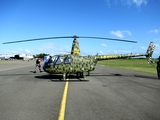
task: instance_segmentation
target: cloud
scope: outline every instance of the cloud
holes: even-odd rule
[[[105,44],[100,44],[104,47],[107,48],[107,45]]]
[[[157,41],[160,41],[160,38],[156,38],[153,40]]]
[[[115,49],[114,53],[117,54],[118,53]]]
[[[118,4],[118,2],[119,2],[125,5],[129,5],[129,6],[133,4],[137,6],[138,7],[140,7],[142,5],[147,5],[148,1],[149,0],[118,0],[120,1],[116,0],[104,0],[110,8],[111,6],[111,4]]]
[[[13,54],[17,54],[17,51],[13,50],[10,52]]]
[[[28,53],[32,52],[31,51],[27,49],[25,51]]]
[[[20,48],[17,50],[22,51],[24,51]]]
[[[122,31],[122,32],[127,34],[131,36],[133,34],[131,32],[126,30],[127,31]]]
[[[3,53],[7,55],[8,54],[17,54],[17,50],[7,50]]]
[[[156,53],[160,54],[160,45],[159,44],[155,44],[156,48],[155,46],[155,53]]]
[[[132,0],[134,4],[136,4],[139,8],[142,4],[146,5],[148,1],[149,0]]]
[[[147,47],[143,46],[139,47],[142,49],[140,50],[147,50]]]
[[[110,0],[104,0],[110,8],[111,5]]]
[[[44,44],[43,44],[39,47],[36,49],[35,49],[37,53],[35,54],[42,53],[48,53],[46,54],[50,53],[49,54],[54,51],[55,47],[53,43],[46,43]]]
[[[64,54],[69,54],[71,51],[71,47],[70,46],[58,45],[57,45],[53,43],[44,43],[46,44],[42,44],[40,47],[39,46],[36,50],[37,53],[35,54],[42,53],[46,53],[51,55]]]
[[[46,43],[42,45],[41,48],[44,49],[50,49],[54,48],[54,44],[52,43]]]
[[[100,54],[104,54],[104,52],[102,51],[97,52]]]
[[[117,53],[122,54],[132,53],[130,52],[132,51],[127,50],[118,50]]]
[[[14,54],[12,55],[19,54],[26,54],[31,53],[31,50],[18,48],[19,49],[13,49],[11,50],[9,49],[4,52],[4,54]]]
[[[129,31],[127,30],[122,31],[118,30],[119,31],[111,31],[110,34],[114,35],[120,38],[123,38],[124,36],[124,34],[131,35],[133,34]]]
[[[160,31],[160,30],[156,29],[152,30],[150,30],[149,33],[159,33]]]
[[[114,35],[120,38],[123,38],[124,36],[122,32],[120,31],[111,31],[110,35],[111,34]]]

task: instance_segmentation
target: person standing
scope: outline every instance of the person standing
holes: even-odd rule
[[[41,69],[41,61],[39,57],[36,61],[35,68],[34,74],[35,72],[36,74],[36,70],[39,69],[40,72],[42,72]]]
[[[160,56],[159,56],[157,64],[157,71],[158,79],[160,79]]]

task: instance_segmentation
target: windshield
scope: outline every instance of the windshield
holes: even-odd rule
[[[52,55],[52,61],[54,64],[57,60],[59,56],[58,55],[54,55],[53,57]]]
[[[55,56],[51,56],[44,62],[48,64],[48,63],[59,64],[63,63],[68,64],[70,64],[72,60],[71,56],[65,56],[53,55]]]
[[[55,56],[49,56],[49,58],[44,62],[47,63],[55,63],[58,57],[57,55]]]
[[[70,64],[72,60],[71,56],[67,56],[65,59],[64,63],[66,64]]]

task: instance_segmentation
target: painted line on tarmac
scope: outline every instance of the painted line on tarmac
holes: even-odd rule
[[[66,102],[67,98],[68,86],[69,82],[68,84],[68,79],[66,79],[66,83],[64,89],[61,103],[60,110],[58,118],[58,120],[64,120],[65,114]]]

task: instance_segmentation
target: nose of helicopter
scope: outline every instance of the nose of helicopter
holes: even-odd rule
[[[51,66],[53,63],[51,63],[45,62],[43,65],[43,67],[47,67],[46,68]]]
[[[53,64],[52,57],[51,57],[45,61],[43,65],[44,72],[45,70],[46,72],[48,67],[49,69]]]

